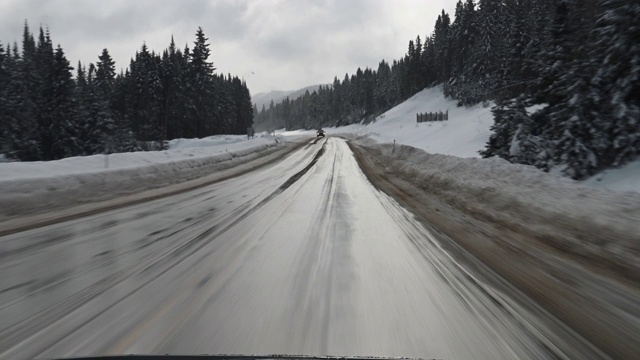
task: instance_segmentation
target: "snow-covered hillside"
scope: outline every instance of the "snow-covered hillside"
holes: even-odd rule
[[[493,123],[493,117],[491,111],[492,103],[487,106],[478,105],[469,108],[456,106],[456,102],[445,98],[442,92],[441,86],[425,89],[403,103],[395,107],[378,117],[375,122],[367,125],[352,125],[344,127],[326,129],[329,134],[352,133],[361,136],[367,136],[381,143],[396,143],[415,147],[426,151],[430,153],[450,155],[464,158],[479,157],[478,151],[483,149],[491,133],[490,128]],[[618,169],[608,170],[582,182],[585,185],[618,191],[631,191],[640,192],[640,159]],[[416,113],[434,112],[449,111],[449,121],[416,123]],[[289,132],[285,134],[292,134],[296,132]]]
[[[252,96],[252,101],[257,107],[260,111],[264,105],[267,109],[272,101],[276,104],[288,97],[293,100],[298,97],[303,95],[307,90],[311,93],[316,90],[323,85],[312,85],[302,88],[302,89],[286,91],[278,90],[271,91],[264,93],[259,93]]]
[[[491,111],[491,105],[484,107],[480,105],[469,108],[456,106],[456,102],[444,97],[441,86],[425,89],[401,104],[395,107],[378,117],[375,122],[367,125],[353,125],[336,129],[331,129],[331,132],[350,132],[371,137],[375,140],[382,143],[393,143],[394,139],[398,143],[419,148],[431,153],[438,153],[462,157],[479,157],[478,151],[483,148],[490,135],[490,127],[493,123],[493,117]],[[416,123],[416,113],[441,112],[448,111],[449,121],[444,121]]]

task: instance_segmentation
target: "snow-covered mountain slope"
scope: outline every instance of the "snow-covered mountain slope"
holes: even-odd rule
[[[425,89],[401,104],[381,115],[372,123],[365,126],[361,125],[353,125],[333,130],[335,132],[354,132],[360,135],[366,135],[381,143],[393,143],[394,139],[398,143],[419,148],[431,153],[438,153],[462,157],[479,157],[478,151],[483,148],[490,135],[490,127],[493,123],[493,118],[490,106],[484,107],[480,105],[468,108],[456,106],[456,102],[444,97],[441,86]],[[427,122],[417,123],[416,113],[441,112],[448,111],[449,121]]]
[[[425,89],[401,104],[391,109],[377,118],[375,122],[365,125],[352,125],[344,127],[326,129],[329,134],[350,133],[369,137],[380,143],[396,143],[410,146],[424,150],[430,153],[450,155],[465,158],[480,158],[478,151],[483,149],[491,134],[490,128],[493,123],[493,116],[491,112],[492,103],[486,106],[478,105],[471,107],[457,107],[456,102],[444,97],[441,86]],[[618,169],[608,170],[582,182],[585,185],[618,191],[631,191],[640,192],[640,159]],[[448,111],[449,121],[416,123],[416,113],[435,112]]]
[[[319,86],[327,86],[325,85],[312,85],[296,90],[285,91],[279,90],[275,90],[264,93],[259,93],[252,96],[252,103],[257,105],[258,110],[261,110],[263,105],[268,108],[272,99],[275,105],[288,97],[292,100],[303,95],[307,90],[311,93],[319,88]]]

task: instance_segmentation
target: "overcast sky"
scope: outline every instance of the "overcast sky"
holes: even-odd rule
[[[80,59],[83,63],[96,62],[103,48],[107,48],[116,62],[118,71],[127,67],[130,59],[145,41],[149,48],[159,52],[167,48],[172,34],[180,48],[193,43],[197,26],[202,27],[211,44],[212,58],[217,71],[237,75],[246,80],[252,94],[274,90],[292,90],[315,84],[331,82],[336,74],[341,80],[346,73],[353,74],[358,67],[376,68],[381,58],[390,61],[404,55],[409,40],[432,32],[438,14],[444,9],[453,19],[456,0],[179,0],[0,0],[0,42],[4,45],[16,41],[20,44],[25,19],[36,37],[39,25],[49,28],[54,45],[60,44],[74,67]]]

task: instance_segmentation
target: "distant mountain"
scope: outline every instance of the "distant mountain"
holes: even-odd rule
[[[288,96],[290,99],[294,99],[298,97],[303,95],[307,90],[311,93],[316,90],[321,86],[328,86],[324,84],[319,84],[306,87],[301,89],[288,91],[274,90],[269,92],[252,95],[252,103],[257,104],[258,110],[261,110],[263,105],[268,108],[271,101],[273,100],[275,105],[283,100]]]

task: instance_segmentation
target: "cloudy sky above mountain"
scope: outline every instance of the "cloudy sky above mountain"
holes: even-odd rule
[[[71,64],[95,62],[103,48],[107,48],[115,60],[118,70],[126,68],[130,59],[144,42],[151,49],[160,52],[168,46],[172,35],[181,48],[193,42],[196,30],[200,25],[211,42],[212,58],[217,71],[237,75],[245,79],[252,93],[280,90],[298,89],[308,85],[331,82],[336,75],[342,79],[346,73],[352,74],[359,67],[376,67],[381,58],[390,61],[404,55],[408,41],[419,35],[423,38],[432,31],[438,15],[444,9],[453,18],[456,0],[203,0],[4,0],[0,0],[0,44],[20,42],[25,19],[35,34],[40,26],[49,28],[54,45],[61,44]]]

